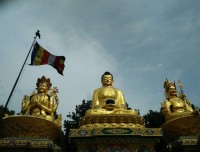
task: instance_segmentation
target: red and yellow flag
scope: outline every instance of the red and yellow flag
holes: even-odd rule
[[[43,48],[36,42],[33,49],[31,57],[31,64],[29,65],[34,65],[36,66],[41,65],[48,64],[55,68],[59,74],[63,75],[63,72],[65,65],[64,66],[65,58],[64,56],[56,56],[50,53],[46,50]]]

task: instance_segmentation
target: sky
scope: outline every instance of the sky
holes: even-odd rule
[[[49,65],[35,66],[29,66],[30,56],[28,60],[11,99],[7,107],[17,113],[21,112],[21,102],[24,95],[30,95],[36,87],[37,79],[44,76],[51,79],[52,85],[59,89],[58,95],[60,100],[57,112],[62,114],[63,120],[67,119],[66,115],[70,112],[75,111],[75,106],[81,104],[83,100],[91,100],[94,89],[101,87],[101,75],[106,71],[112,72],[114,79],[114,86],[122,90],[124,94],[126,101],[132,109],[139,109],[142,116],[146,114],[151,110],[156,111],[160,111],[161,103],[165,100],[163,84],[166,78],[171,81],[176,81],[181,80],[184,92],[193,105],[200,107],[200,95],[199,91],[200,85],[200,71],[199,67],[200,63],[200,1],[194,0],[127,0],[61,0],[57,1],[53,0],[0,0],[0,31],[1,35],[0,40],[0,105],[5,105],[10,93],[32,44],[36,31],[40,29],[41,39],[36,39],[40,45],[51,53],[58,56],[62,55],[66,57],[64,73],[64,76],[58,74],[56,70]]]

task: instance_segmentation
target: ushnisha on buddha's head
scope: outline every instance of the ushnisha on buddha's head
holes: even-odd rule
[[[107,71],[102,75],[101,80],[102,85],[108,87],[108,86],[112,86],[114,82],[113,77],[113,75],[109,72]]]

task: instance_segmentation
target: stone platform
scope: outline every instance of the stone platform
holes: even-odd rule
[[[71,142],[76,144],[78,148],[77,152],[93,151],[106,152],[121,151],[128,152],[132,152],[141,151],[139,150],[154,152],[155,150],[155,146],[157,142],[162,136],[162,129],[160,128],[99,128],[95,129],[71,129],[70,132],[69,138]]]
[[[196,136],[200,135],[200,116],[198,115],[196,116],[187,116],[175,119],[172,120],[167,122],[160,127],[163,129],[163,134],[167,142],[172,142],[176,140],[182,136]]]
[[[4,138],[1,138],[0,141],[0,151],[3,152],[61,152],[61,148],[53,143],[51,140],[43,138],[33,138],[21,137],[23,138],[15,137],[8,137]]]
[[[167,148],[166,151],[175,152],[179,151],[182,152],[191,152],[189,151],[195,152],[199,152],[200,150],[200,117],[199,115],[195,116],[191,116],[185,116],[171,120],[162,125],[161,127],[163,131],[163,134],[165,142],[167,143],[166,148]]]
[[[200,150],[200,136],[182,136],[180,137],[176,140],[172,142],[169,143],[166,147],[165,151],[168,152],[199,152]]]

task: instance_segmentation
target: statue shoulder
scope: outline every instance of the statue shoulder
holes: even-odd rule
[[[165,99],[163,103],[163,106],[171,105],[171,102],[167,99]]]
[[[101,90],[103,88],[97,88],[92,92],[97,92]]]
[[[93,94],[97,94],[102,88],[98,88],[94,90],[93,93]]]
[[[122,90],[118,89],[119,88],[114,88],[116,92],[120,93],[118,94],[123,94]]]

